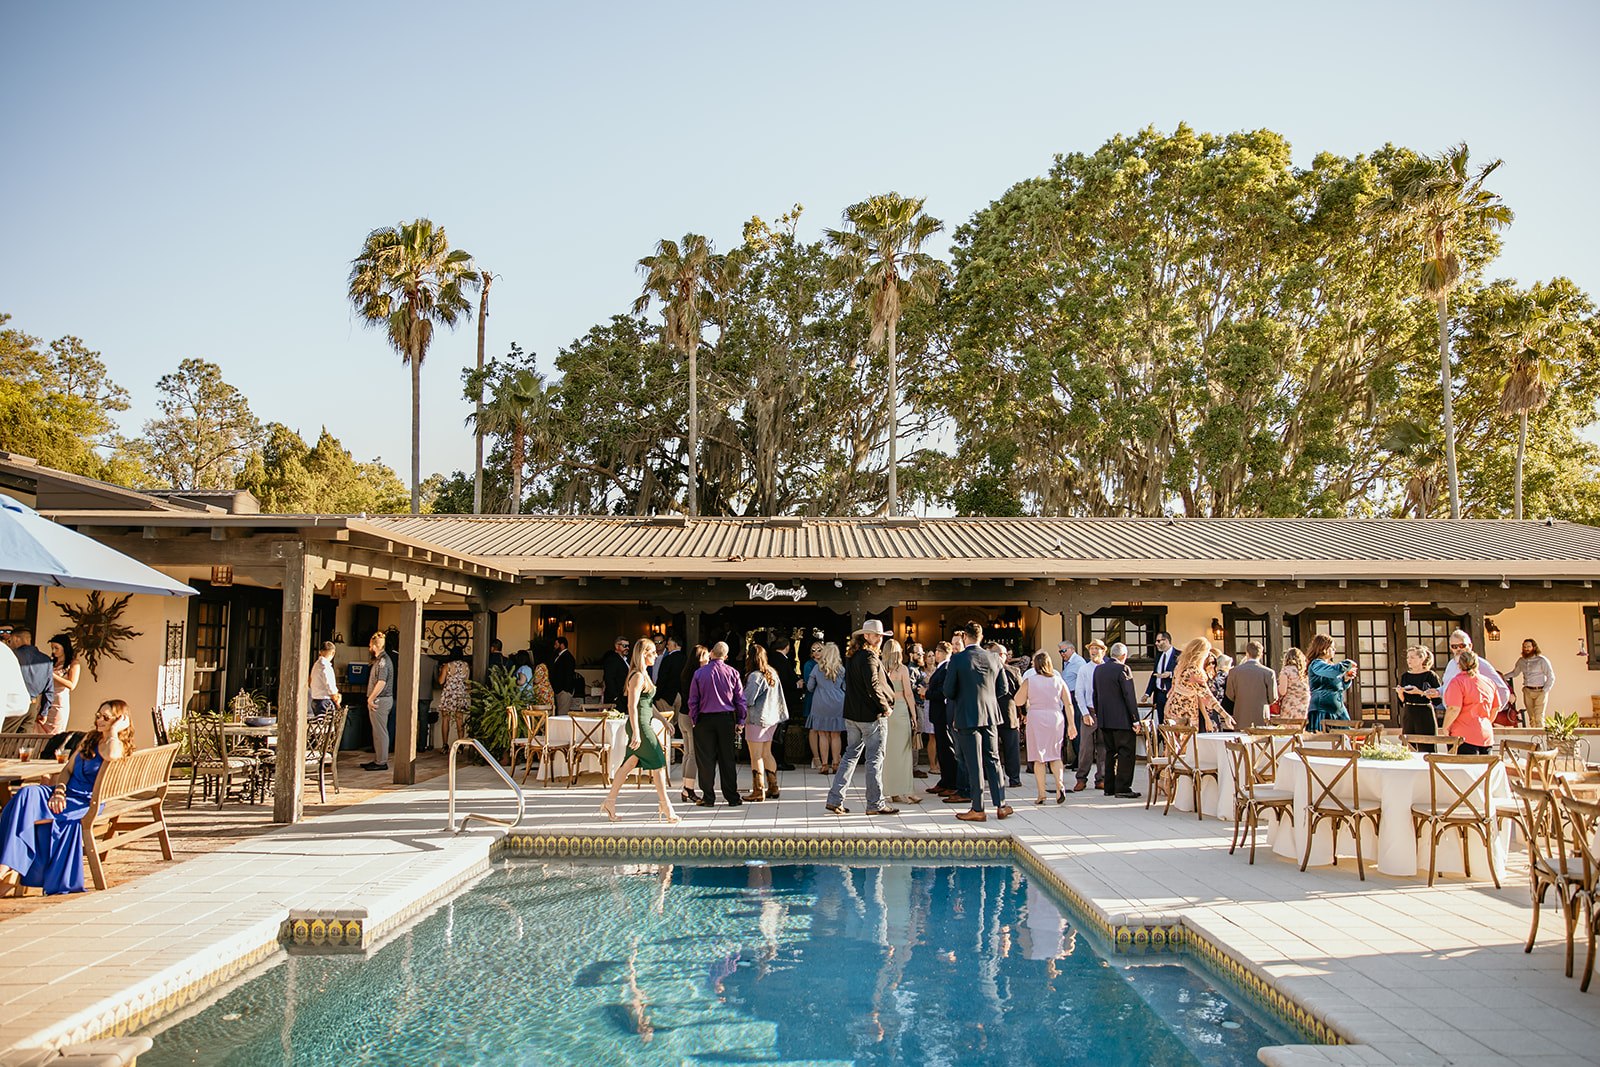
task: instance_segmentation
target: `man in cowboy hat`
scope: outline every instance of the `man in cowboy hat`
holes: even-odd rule
[[[868,815],[897,814],[899,809],[885,806],[882,795],[882,760],[888,719],[893,705],[893,690],[878,652],[887,633],[880,620],[869,619],[853,635],[852,652],[846,665],[844,715],[846,722],[845,749],[827,797],[826,810],[841,815],[850,811],[843,804],[843,795],[858,762],[864,757],[867,771],[866,800]]]

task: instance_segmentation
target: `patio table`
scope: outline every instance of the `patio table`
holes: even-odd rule
[[[602,735],[606,748],[605,778],[609,781],[624,760],[627,741],[627,719],[620,717],[607,719]],[[572,742],[576,736],[574,716],[552,715],[547,718],[547,735],[552,745],[564,745]],[[652,717],[652,724],[658,740],[666,751],[669,744],[666,723],[658,717]],[[579,761],[580,772],[586,768],[597,771],[601,770],[592,753],[585,753]]]
[[[1363,822],[1362,855],[1376,859],[1379,872],[1394,876],[1409,877],[1428,871],[1428,840],[1417,836],[1412,820],[1412,805],[1429,803],[1429,764],[1418,753],[1404,760],[1358,760],[1362,803],[1378,802],[1381,810],[1380,827],[1374,842],[1370,823]],[[1297,862],[1304,856],[1306,819],[1298,815],[1291,829],[1274,819],[1267,840],[1274,853]],[[1279,761],[1278,784],[1292,784],[1296,813],[1302,812],[1309,800],[1307,777],[1299,754],[1289,751]],[[1460,873],[1463,869],[1458,835],[1450,833],[1440,837],[1437,871]],[[1310,864],[1325,865],[1332,862],[1333,845],[1331,824],[1320,825],[1311,852]],[[1493,863],[1504,881],[1508,833],[1497,820],[1491,833]],[[1512,798],[1503,765],[1495,765],[1490,778],[1490,802]],[[1488,857],[1479,838],[1469,831],[1468,840],[1475,871],[1487,873]],[[1353,856],[1354,848],[1348,845],[1340,850],[1340,857]],[[1334,766],[1334,761],[1310,757],[1320,763]],[[1347,783],[1340,794],[1349,800]],[[1463,771],[1459,776],[1463,782],[1470,779]]]
[[[65,769],[65,765],[53,759],[32,759],[28,760],[8,759],[0,761],[0,807],[9,802],[13,789],[26,784],[36,783]]]

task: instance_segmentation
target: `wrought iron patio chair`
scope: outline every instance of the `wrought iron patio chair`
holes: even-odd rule
[[[224,805],[237,778],[240,802],[247,802],[252,795],[253,780],[258,764],[254,758],[232,754],[222,719],[212,715],[194,715],[187,720],[190,749],[194,762],[186,807],[192,807],[196,784],[203,778],[208,780],[207,792],[209,796],[210,782],[215,782],[219,810]]]

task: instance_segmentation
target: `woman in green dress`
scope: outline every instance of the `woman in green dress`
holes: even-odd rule
[[[630,662],[630,670],[624,685],[625,706],[629,709],[627,724],[628,740],[624,758],[614,777],[601,811],[612,821],[619,820],[614,805],[622,786],[635,767],[649,771],[658,796],[658,818],[674,825],[682,819],[673,811],[667,791],[666,775],[667,759],[653,728],[655,687],[646,671],[657,659],[655,644],[648,639],[641,639],[634,644]]]

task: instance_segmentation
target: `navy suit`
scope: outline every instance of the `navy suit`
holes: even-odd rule
[[[1179,650],[1174,646],[1169,646],[1166,652],[1158,654],[1144,695],[1151,697],[1156,723],[1164,722],[1164,709],[1171,690],[1173,680],[1170,676],[1174,670],[1179,656]],[[1158,677],[1164,672],[1169,676],[1165,680]]]
[[[1004,716],[997,699],[997,683],[1004,670],[1000,657],[975,646],[969,646],[948,661],[942,689],[947,699],[946,711],[958,736],[967,770],[973,811],[983,812],[982,786],[987,780],[992,801],[997,809],[1003,806],[1005,781],[1000,767],[998,728]]]
[[[948,672],[948,659],[935,667],[927,682],[927,695],[929,710],[929,717],[934,729],[933,733],[940,770],[940,777],[934,788],[938,790],[955,790],[963,796],[966,783],[959,765],[949,721],[943,687],[944,680]]]
[[[1136,737],[1134,728],[1139,719],[1137,700],[1132,680],[1132,672],[1122,661],[1108,660],[1095,668],[1093,679],[1094,713],[1105,740],[1107,763],[1102,785],[1108,795],[1124,794],[1132,791]]]

